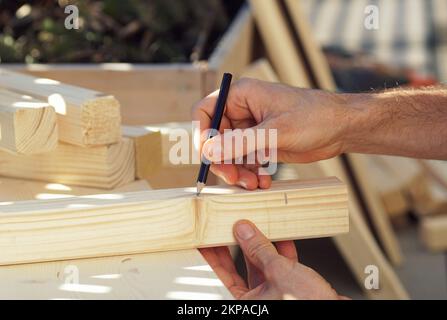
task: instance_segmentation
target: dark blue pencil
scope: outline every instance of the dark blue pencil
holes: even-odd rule
[[[218,133],[223,116],[228,95],[232,79],[232,75],[229,73],[224,73],[221,84],[219,93],[218,98],[216,102],[215,111],[212,121],[210,133],[208,139],[212,138]],[[200,195],[201,191],[205,186],[210,167],[209,161],[204,160],[202,155],[202,161],[197,181],[197,195]]]

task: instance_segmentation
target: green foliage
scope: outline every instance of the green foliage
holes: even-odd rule
[[[71,62],[181,62],[190,61],[192,53],[196,52],[195,57],[206,58],[228,25],[231,17],[237,8],[242,4],[243,0],[224,1],[214,0],[112,0],[68,0],[10,1],[0,0],[0,62],[50,63]],[[74,4],[79,8],[80,28],[69,30],[65,28],[64,21],[67,16],[64,12],[64,7],[69,4]],[[204,43],[198,39],[207,39]]]

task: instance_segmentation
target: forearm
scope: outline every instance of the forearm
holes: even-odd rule
[[[345,123],[344,146],[344,152],[398,155],[421,158],[447,159],[447,87],[435,87],[431,88],[413,90],[409,89],[391,90],[381,93],[344,95],[347,107],[345,119],[339,119]]]

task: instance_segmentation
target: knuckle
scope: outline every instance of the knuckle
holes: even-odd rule
[[[258,241],[253,241],[253,242],[248,248],[248,253],[251,257],[256,258],[262,256],[263,252],[268,248],[269,244],[269,243],[262,241],[256,240]]]

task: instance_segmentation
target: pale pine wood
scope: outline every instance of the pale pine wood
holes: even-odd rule
[[[78,196],[100,194],[107,194],[143,191],[151,189],[149,183],[145,180],[137,180],[123,186],[110,190],[99,189],[56,183],[52,183],[37,181],[0,177],[0,206],[11,202],[31,200],[45,200],[67,198]]]
[[[271,190],[259,190],[251,192],[235,188],[208,188],[199,198],[195,196],[196,188],[166,190],[91,196],[43,201],[28,201],[1,205],[0,210],[0,265],[129,254],[146,252],[163,251],[235,244],[232,229],[235,222],[242,219],[248,219],[255,223],[266,236],[273,241],[290,239],[320,237],[330,236],[348,231],[347,196],[345,186],[334,178],[320,180],[283,182],[274,183]]]
[[[401,183],[408,196],[411,201],[411,205],[415,212],[422,216],[433,215],[446,212],[447,204],[447,190],[442,184],[442,180],[436,179],[437,175],[433,171],[427,170],[427,165],[428,161],[422,161],[410,158],[386,156],[379,156],[381,161],[389,168],[396,180]]]
[[[55,149],[57,145],[58,135],[56,114],[53,108],[45,102],[5,89],[0,89],[0,150],[27,155],[47,152]]]
[[[207,94],[219,88],[221,80],[222,74],[226,72],[232,73],[235,79],[239,78],[244,69],[252,60],[254,25],[252,14],[248,7],[244,7],[240,11],[210,57],[207,64],[206,81],[205,93]]]
[[[421,164],[424,168],[438,183],[442,185],[447,189],[447,161],[435,160],[421,160],[420,162]]]
[[[194,300],[209,299],[232,299],[232,296],[197,250],[187,250],[124,256],[30,264],[0,267],[0,299],[190,299]],[[0,207],[4,201],[11,201],[39,199],[43,195],[54,195],[60,197],[71,197],[75,195],[82,195],[103,194],[104,190],[5,178],[0,178]],[[148,182],[139,180],[111,191],[113,193],[150,190]],[[76,278],[74,272],[79,271],[79,284],[75,283]]]
[[[250,0],[250,5],[252,9],[255,20],[266,47],[269,56],[282,82],[291,85],[301,87],[309,87],[310,83],[306,75],[306,71],[302,62],[302,58],[297,50],[293,41],[292,35],[285,22],[277,1],[267,0]]]
[[[274,83],[280,82],[278,77],[275,72],[273,68],[267,59],[263,58],[259,59],[248,66],[244,71],[242,75],[244,77],[256,79],[271,82],[276,82]]]
[[[330,69],[329,63],[320,49],[313,35],[313,31],[307,20],[307,19],[302,9],[299,1],[291,0],[285,0],[287,10],[291,17],[293,23],[295,27],[295,31],[300,39],[303,46],[303,50],[309,53],[307,57],[314,73],[317,75],[318,86],[323,89],[332,90],[336,90],[336,85]]]
[[[174,122],[155,124],[144,126],[143,129],[147,131],[158,132],[161,136],[161,163],[163,168],[176,168],[180,167],[193,166],[192,162],[194,149],[193,142],[193,125],[191,121],[187,121],[183,122]],[[170,151],[174,152],[178,150],[173,148],[180,142],[180,138],[188,141],[188,148],[185,150],[188,154],[188,159],[187,163],[174,164],[170,159]],[[194,156],[199,159],[198,155]]]
[[[121,125],[120,107],[119,102],[112,96],[95,91],[69,85],[63,84],[58,81],[35,77],[10,71],[5,69],[0,69],[0,86],[24,95],[28,95],[34,98],[46,101],[55,109],[58,115],[59,139],[64,142],[82,146],[103,145],[118,142],[121,136],[120,123]]]
[[[87,148],[61,143],[58,146],[55,150],[47,153],[29,156],[8,154],[7,152],[0,152],[0,175],[8,177],[36,180],[105,189],[112,189],[127,184],[135,179],[135,161],[133,141],[124,137],[121,142],[113,145]]]
[[[135,175],[137,179],[148,179],[162,167],[162,140],[161,133],[158,131],[149,129],[144,127],[126,126],[122,126],[123,136],[132,140],[135,148]]]
[[[372,221],[381,240],[385,251],[391,262],[395,265],[402,265],[403,259],[401,248],[385,210],[384,206],[378,194],[377,189],[370,186],[370,176],[371,174],[368,170],[367,155],[357,154],[351,154],[350,158],[352,161],[353,170],[355,170],[356,177],[370,211],[375,213],[371,215]]]
[[[422,241],[428,249],[434,252],[439,252],[447,250],[447,215],[440,215],[442,216],[428,217],[423,218],[420,227],[420,236]]]
[[[408,213],[411,208],[411,202],[405,190],[405,185],[402,185],[399,179],[394,179],[394,172],[379,159],[377,159],[377,156],[370,155],[364,158],[364,161],[366,161],[368,176],[372,185],[379,194],[386,212],[392,218],[396,218],[404,216]]]
[[[0,299],[64,299],[105,300],[168,299],[205,300],[234,299],[229,292],[197,250],[184,250],[178,251],[88,259],[9,266],[0,266]]]

